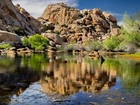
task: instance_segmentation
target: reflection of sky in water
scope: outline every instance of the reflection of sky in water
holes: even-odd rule
[[[24,105],[22,104],[27,105],[45,105],[48,101],[48,97],[42,92],[42,88],[41,88],[40,84],[35,83],[31,85],[30,84],[29,88],[26,89],[23,93],[18,96],[14,95],[15,96],[12,96],[11,100],[11,104],[9,105]]]
[[[120,90],[122,88],[120,83],[120,79],[118,78],[117,77],[115,86],[111,87],[110,90],[115,90],[113,89],[117,90]]]

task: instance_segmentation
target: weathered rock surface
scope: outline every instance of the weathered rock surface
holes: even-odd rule
[[[20,5],[18,4],[15,6],[13,5],[11,0],[0,0],[0,30],[10,31],[10,33],[13,29],[18,27],[20,29],[24,30],[26,35],[31,35],[35,33],[38,33],[39,32],[40,22],[36,19],[31,16],[24,8],[20,7]]]
[[[43,32],[48,32],[48,30],[52,32],[58,32],[60,37],[62,38],[64,42],[70,42],[74,41],[78,42],[83,43],[88,40],[92,40],[90,41],[97,40],[103,41],[105,40],[109,37],[113,35],[119,34],[119,28],[117,24],[117,19],[112,15],[106,12],[102,12],[102,10],[98,8],[95,8],[91,10],[86,10],[86,9],[81,12],[78,10],[74,8],[70,7],[65,4],[61,3],[56,3],[58,4],[52,4],[47,6],[42,15],[43,16],[37,19],[42,23],[42,28]]]
[[[8,43],[12,45],[10,46],[18,46],[16,44],[21,44],[22,43],[20,37],[17,35],[13,33],[5,31],[0,31],[0,43]],[[21,45],[19,45],[19,46],[20,46]]]
[[[53,33],[42,33],[42,36],[45,37],[46,37],[50,40],[51,40],[56,44],[60,44],[60,46],[63,42],[62,38],[58,35]]]
[[[63,3],[57,3],[59,4],[54,4],[48,5],[44,11],[44,13],[42,15],[43,18],[49,20],[49,21],[54,23],[58,23],[62,25],[63,24],[69,24],[73,21],[78,18],[78,14],[80,14],[80,11],[75,9],[75,8],[70,7]]]

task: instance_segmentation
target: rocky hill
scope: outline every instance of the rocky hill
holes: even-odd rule
[[[27,35],[31,35],[35,33],[38,33],[39,31],[40,22],[31,16],[24,8],[20,7],[20,6],[18,3],[15,7],[13,4],[11,0],[0,0],[0,30],[9,31],[9,32],[13,32],[13,29],[17,28],[25,31],[23,32]]]
[[[79,43],[89,40],[100,40],[102,41],[109,37],[109,36],[118,34],[119,32],[119,27],[118,27],[116,18],[112,15],[106,12],[102,12],[99,8],[95,8],[91,10],[85,10],[81,11],[67,5],[63,3],[59,3],[55,4],[52,4],[47,6],[43,13],[41,17],[38,18],[38,19],[42,24],[41,30],[45,33],[49,33],[53,32],[59,34],[63,41],[67,42],[71,42],[75,40],[77,42],[81,42]]]

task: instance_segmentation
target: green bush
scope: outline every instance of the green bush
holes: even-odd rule
[[[88,11],[86,11],[85,10],[84,15],[88,15]]]
[[[32,36],[27,39],[28,38],[23,39],[22,45],[23,43],[24,46],[28,46],[32,48],[32,49],[39,50],[43,50],[45,47],[46,49],[49,44],[49,42],[47,38],[45,38],[38,34],[34,34],[36,35]]]
[[[25,34],[24,30],[21,29],[17,27],[15,28],[13,28],[13,33],[14,31],[17,35],[21,36],[24,36]]]
[[[113,50],[117,48],[118,48],[125,51],[126,49],[126,51],[130,51],[136,49],[138,47],[140,47],[140,30],[139,32],[140,26],[140,12],[137,13],[132,16],[129,16],[129,15],[125,13],[122,20],[123,21],[123,25],[121,27],[120,31],[120,35],[118,36],[113,36],[106,40],[103,44],[104,49],[107,50]]]
[[[24,38],[22,42],[23,45],[26,46],[30,46],[30,44],[28,38]]]
[[[122,38],[118,36],[112,36],[109,38],[104,42],[103,43],[103,48],[106,50],[114,50],[120,46],[118,45],[122,42]]]
[[[64,46],[64,50],[67,51],[73,51],[74,49],[74,47],[76,43],[75,39],[74,41],[70,42],[69,44]]]
[[[12,46],[9,44],[0,44],[0,49],[4,49],[9,48]]]
[[[84,46],[87,51],[98,50],[102,49],[102,44],[98,41],[93,41],[89,40],[89,41],[84,42]]]

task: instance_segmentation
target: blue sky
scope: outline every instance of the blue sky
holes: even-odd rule
[[[128,13],[128,14],[132,15],[137,12],[140,11],[140,0],[79,0],[78,3],[79,1],[78,5],[79,4],[76,8],[83,9],[85,8],[90,9],[95,8],[99,8],[103,11],[106,11],[116,16],[119,22],[120,20],[121,22],[122,17],[124,13]]]
[[[37,17],[41,16],[41,15],[43,12],[45,8],[48,4],[52,4],[60,2],[63,2],[69,5],[70,6],[74,7],[80,10],[87,9],[99,8],[103,11],[107,11],[108,12],[115,16],[117,18],[118,22],[121,22],[122,17],[125,12],[131,15],[132,15],[137,12],[140,11],[140,0],[12,0],[14,4],[19,4],[24,8],[33,16],[37,18]]]

